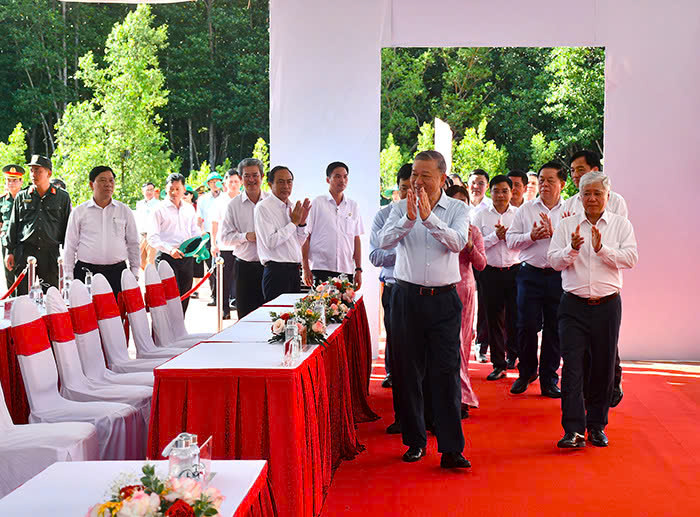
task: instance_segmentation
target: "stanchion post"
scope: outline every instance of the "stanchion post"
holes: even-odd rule
[[[27,264],[28,268],[27,273],[27,279],[28,293],[34,284],[36,279],[36,267],[37,261],[35,257],[29,256],[27,259]]]
[[[228,303],[228,299],[224,300],[223,277],[223,272],[224,260],[221,256],[217,256],[215,261],[216,281],[216,292],[217,314],[217,328],[220,333],[223,329],[223,303]]]
[[[58,289],[61,294],[63,294],[65,284],[65,280],[64,261],[63,257],[59,255],[57,260],[58,268]]]

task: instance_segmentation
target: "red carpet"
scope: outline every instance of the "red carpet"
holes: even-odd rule
[[[390,390],[379,387],[384,373],[382,361],[374,367],[370,403],[384,419],[359,426],[359,438],[368,448],[356,460],[344,462],[336,472],[324,506],[323,517],[344,514],[372,516],[470,515],[480,517],[494,516],[605,515],[621,516],[694,514],[700,499],[700,371],[699,365],[652,364],[633,363],[624,367],[624,400],[610,414],[607,432],[610,442],[609,448],[597,448],[588,444],[584,449],[561,450],[555,447],[562,434],[559,401],[540,397],[538,382],[533,383],[524,395],[514,396],[508,391],[513,378],[492,382],[484,381],[491,366],[472,363],[471,378],[482,408],[471,410],[470,419],[462,421],[467,443],[465,455],[474,465],[470,471],[447,471],[440,469],[435,436],[429,435],[427,456],[418,463],[406,464],[399,459],[405,450],[399,435],[386,435],[384,429],[392,420]]]

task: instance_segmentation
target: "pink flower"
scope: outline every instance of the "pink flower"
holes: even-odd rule
[[[225,498],[219,490],[214,487],[209,487],[204,491],[204,495],[207,496],[211,504],[218,509],[219,509]]]
[[[325,328],[323,324],[319,321],[317,321],[313,324],[312,329],[312,331],[316,333],[322,334],[325,332]]]
[[[297,323],[297,325],[299,333],[303,332],[305,328],[305,326],[301,323]]]
[[[337,312],[338,308],[338,305],[334,303],[335,304],[331,304],[330,309],[335,312]]]
[[[150,517],[158,514],[160,507],[160,499],[158,495],[154,494],[149,495],[142,491],[135,491],[129,500],[124,501],[123,505],[119,512],[119,517]]]
[[[282,319],[278,319],[273,323],[272,327],[272,330],[273,334],[277,335],[282,333],[284,331],[285,325],[285,321]]]
[[[324,289],[324,284],[319,284],[316,289],[317,292],[322,292]]]
[[[165,498],[170,501],[174,501],[177,499],[181,499],[191,505],[202,496],[202,488],[199,482],[191,478],[172,478],[170,481],[172,489],[172,492],[168,493]]]

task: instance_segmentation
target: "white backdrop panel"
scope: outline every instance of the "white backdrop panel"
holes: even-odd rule
[[[624,358],[700,359],[699,338],[694,326],[699,274],[692,261],[700,252],[696,228],[696,173],[700,159],[700,60],[696,59],[700,42],[700,1],[677,0],[671,4],[648,0],[450,0],[365,0],[338,4],[317,0],[271,1],[271,153],[273,163],[287,162],[297,174],[296,191],[314,195],[324,191],[323,168],[333,159],[347,159],[351,168],[350,196],[359,201],[367,230],[378,205],[380,54],[381,46],[536,46],[597,45],[606,47],[605,169],[613,179],[613,188],[627,198],[640,247],[640,264],[625,275],[623,324],[620,346]],[[376,327],[376,282],[365,291],[373,331]],[[377,279],[367,267],[366,281]]]

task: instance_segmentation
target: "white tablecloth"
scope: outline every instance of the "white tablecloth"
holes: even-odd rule
[[[293,306],[295,303],[308,294],[309,293],[285,293],[272,300],[263,305],[266,306]]]
[[[90,507],[97,503],[107,501],[110,486],[125,473],[136,474],[135,481],[141,477],[142,461],[102,461],[100,462],[61,462],[55,463],[7,496],[0,500],[0,515],[9,517],[30,516],[76,517],[85,516]],[[258,461],[237,460],[233,461],[220,460],[212,462],[212,470],[217,473],[211,484],[219,490],[225,498],[220,511],[222,516],[232,516],[260,474],[266,462]],[[167,472],[168,461],[151,462],[156,465],[156,472],[164,477]]]

